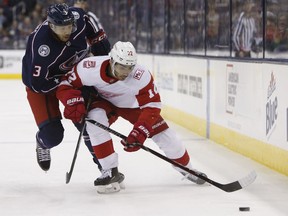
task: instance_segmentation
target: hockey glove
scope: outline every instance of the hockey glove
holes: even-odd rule
[[[91,51],[94,56],[108,55],[111,49],[111,46],[106,34],[104,30],[102,29],[101,29],[97,32],[97,36],[90,42],[91,46]]]
[[[118,114],[112,111],[113,112],[111,112],[107,114],[109,125],[112,125],[118,118]]]
[[[65,107],[64,110],[64,117],[73,121],[74,122],[81,122],[83,117],[86,113],[85,105],[84,103],[84,99],[81,95],[81,91],[73,89],[73,90],[68,91],[69,95],[67,93],[66,100],[62,102]]]
[[[140,149],[139,144],[143,145],[147,137],[148,138],[150,135],[151,128],[147,127],[145,123],[136,122],[132,130],[128,136],[126,140],[121,140],[121,144],[124,145],[124,150],[128,152],[132,152],[137,151]]]

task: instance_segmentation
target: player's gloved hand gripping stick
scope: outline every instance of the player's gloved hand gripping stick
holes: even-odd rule
[[[124,146],[124,150],[128,152],[132,152],[137,151],[141,148],[139,145],[135,145],[135,143],[137,143],[141,145],[143,145],[146,139],[150,136],[150,132],[149,131],[151,130],[145,123],[141,122],[137,122],[136,124],[135,122],[133,129],[130,133],[126,139],[121,140],[121,144]]]

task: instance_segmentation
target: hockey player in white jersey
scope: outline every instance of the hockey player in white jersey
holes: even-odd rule
[[[167,157],[190,169],[192,169],[188,152],[175,133],[167,124],[160,114],[161,108],[161,100],[152,76],[148,69],[141,65],[137,64],[137,55],[134,46],[129,42],[124,42],[118,41],[107,56],[101,56],[89,57],[81,61],[70,73],[57,89],[57,96],[65,106],[64,112],[64,116],[75,116],[74,120],[80,120],[86,111],[81,93],[78,89],[84,86],[94,86],[100,96],[97,100],[93,102],[88,112],[88,117],[109,127],[120,116],[134,125],[126,140],[120,141],[124,146],[124,150],[128,152],[133,152],[139,150],[139,146],[126,145],[128,144],[138,143],[143,144],[147,138],[151,138],[159,147]],[[87,131],[90,137],[95,154],[103,168],[102,175],[94,181],[94,186],[100,186],[98,192],[115,192],[120,190],[119,183],[124,180],[124,175],[118,172],[118,154],[114,151],[112,138],[108,132],[90,123],[87,123]],[[204,184],[205,181],[176,167],[175,167],[180,173],[196,184]],[[112,184],[113,184],[112,190],[105,190],[105,187]],[[198,174],[206,176],[203,172]]]

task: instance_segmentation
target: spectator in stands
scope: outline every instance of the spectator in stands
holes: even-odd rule
[[[25,49],[26,47],[26,43],[30,34],[34,29],[37,25],[35,27],[32,25],[31,24],[32,21],[30,16],[25,16],[22,21],[18,25],[18,33],[19,31],[18,40],[18,48]]]
[[[184,34],[183,28],[180,27],[183,26],[183,16],[181,13],[183,6],[183,2],[179,1],[169,1],[169,7],[170,7],[169,11],[169,15],[170,17],[168,25],[170,29],[169,46],[169,51],[172,52],[178,52],[180,51],[184,52],[183,34]]]
[[[35,6],[34,10],[32,11],[30,15],[32,28],[34,28],[34,29],[46,19],[46,14],[47,10],[45,5],[38,2],[37,3]]]
[[[286,13],[282,12],[284,13],[279,13],[278,17],[277,28],[276,32],[275,32],[273,40],[274,46],[275,47],[274,52],[283,52],[288,51],[288,28],[287,11]]]
[[[270,51],[271,52],[273,51],[275,47],[274,38],[275,33],[277,30],[277,18],[275,14],[267,12],[266,19],[266,33],[265,37],[266,51]]]
[[[187,22],[187,27],[185,35],[186,43],[186,48],[188,52],[188,53],[192,53],[195,51],[199,52],[203,51],[204,47],[204,43],[203,45],[204,40],[202,32],[203,32],[204,24],[203,10],[202,10],[201,6],[196,6],[193,8],[192,6],[188,11],[187,9],[185,17]]]
[[[3,24],[3,28],[10,27],[8,26],[12,23],[13,17],[12,8],[7,4],[3,4],[1,7],[3,15],[5,18],[5,22]]]
[[[0,30],[0,49],[6,49],[12,47],[12,41],[10,37],[9,32],[8,33],[7,29],[4,29]]]
[[[0,30],[3,29],[4,26],[7,21],[7,19],[5,15],[4,14],[4,9],[2,8],[0,8]]]
[[[220,44],[219,43],[219,29],[220,17],[216,10],[215,2],[211,2],[211,3],[212,4],[208,5],[207,24],[207,48],[214,49],[216,45]]]
[[[13,44],[13,48],[16,49],[20,48],[19,47],[18,44],[19,46],[19,36],[20,34],[18,26],[18,22],[19,21],[15,20],[11,23],[13,24],[7,29],[9,36],[9,37],[11,40],[11,44]]]

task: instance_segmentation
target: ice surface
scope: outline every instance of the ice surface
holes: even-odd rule
[[[188,149],[194,167],[206,173],[210,179],[223,183],[227,183],[240,179],[252,170],[256,170],[258,177],[253,184],[242,190],[230,194],[210,185],[198,186],[182,179],[182,175],[178,173],[166,162],[143,150],[133,153],[128,153],[122,150],[119,138],[113,136],[115,149],[119,154],[120,164],[118,169],[126,175],[125,181],[126,189],[116,194],[102,195],[96,192],[93,182],[100,174],[93,162],[83,142],[81,144],[73,175],[69,184],[65,184],[65,175],[70,167],[79,132],[74,127],[67,119],[63,120],[65,131],[65,137],[63,143],[51,150],[52,161],[51,168],[46,174],[39,168],[36,160],[35,145],[35,134],[37,129],[26,98],[25,88],[20,80],[0,80],[0,87],[0,185],[0,216],[76,216],[80,215],[85,216],[171,216],[181,215],[222,216],[246,215],[261,216],[266,215],[280,216],[288,215],[288,177],[280,174],[247,158],[210,141],[196,135],[181,127],[169,122],[171,128],[175,129]],[[112,128],[127,135],[131,127],[126,121],[120,120]],[[148,140],[145,144],[155,150],[161,152],[152,141]],[[238,207],[246,207],[250,207],[250,212],[240,212]]]

